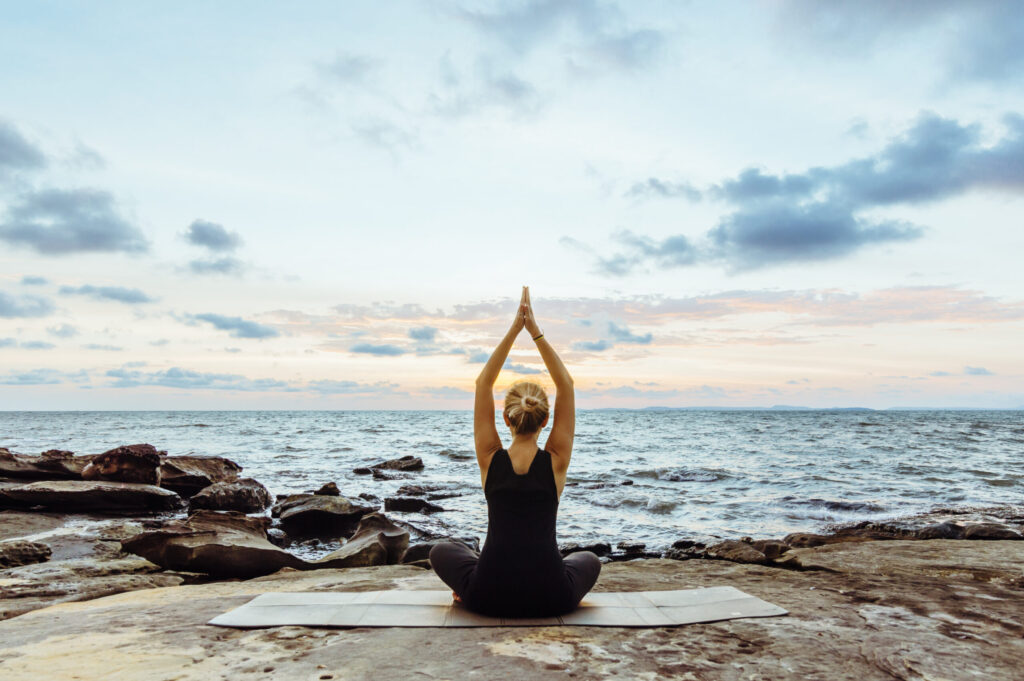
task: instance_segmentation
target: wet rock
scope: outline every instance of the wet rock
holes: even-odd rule
[[[4,569],[19,566],[44,562],[50,559],[52,551],[48,545],[37,542],[18,539],[0,542],[0,569]]]
[[[5,448],[0,448],[0,477],[21,480],[45,480],[80,479],[83,470],[88,464],[92,457],[88,456],[75,456],[72,452],[63,450],[49,450],[39,455],[14,454]]]
[[[340,491],[336,483],[332,481],[325,484],[314,493],[315,495],[328,496],[340,496]]]
[[[370,493],[364,492],[357,495],[358,498],[368,501],[378,505],[382,502],[379,497]]]
[[[430,550],[436,545],[440,543],[452,542],[462,544],[466,546],[475,552],[479,553],[480,549],[480,545],[479,538],[466,538],[445,537],[441,538],[436,538],[410,545],[403,555],[400,562],[405,563],[415,563],[428,560]],[[429,562],[424,566],[429,568]]]
[[[368,467],[358,467],[353,469],[353,473],[360,475],[370,475],[374,471]]]
[[[701,557],[699,553],[686,549],[668,548],[662,556],[667,559],[678,560],[687,560]]]
[[[280,518],[283,529],[291,536],[314,536],[335,538],[351,536],[356,529],[362,517],[377,510],[376,506],[358,504],[342,496],[327,496],[304,494],[290,496],[272,507],[272,516]]]
[[[272,503],[271,495],[264,485],[251,478],[244,478],[231,482],[221,482],[210,485],[191,497],[189,501],[189,512],[199,509],[230,511],[237,511],[243,513],[257,513],[266,510]]]
[[[574,542],[561,545],[560,550],[563,557],[572,553],[580,551],[589,551],[600,557],[610,554],[612,550],[611,545],[607,542],[597,542],[589,544],[581,544]]]
[[[375,480],[393,480],[402,477],[395,473],[391,473],[387,471],[379,469],[372,469],[372,475]]]
[[[798,548],[807,548],[820,546],[832,543],[832,537],[810,533],[791,533],[784,538],[783,542],[791,547]]]
[[[979,523],[965,526],[963,539],[990,540],[1011,540],[1022,539],[1022,534],[1004,525],[996,523]]]
[[[389,497],[384,499],[384,509],[387,511],[425,513],[426,514],[444,511],[445,509],[426,500],[413,497]]]
[[[749,543],[753,548],[765,555],[766,558],[773,561],[777,560],[783,554],[790,550],[791,546],[779,540],[753,540]]]
[[[200,510],[186,519],[167,522],[158,529],[146,531],[122,543],[123,550],[140,556],[166,569],[189,572],[198,572],[221,578],[248,578],[272,573],[285,567],[304,569],[306,562],[274,545],[266,537],[270,521],[265,517],[251,517],[240,513]]]
[[[941,522],[928,525],[916,531],[916,536],[920,539],[962,539],[964,536],[964,527],[958,524],[951,522]]]
[[[354,535],[338,550],[333,552],[316,562],[317,565],[330,568],[393,564],[397,564],[409,546],[409,532],[393,523],[381,513],[372,513],[362,517]]]
[[[750,544],[741,541],[727,540],[709,547],[705,550],[705,555],[710,558],[725,560],[739,563],[758,564],[767,564],[769,561],[765,554],[755,548]]]
[[[621,541],[616,544],[616,548],[620,551],[628,555],[639,555],[644,553],[646,548],[646,544],[638,542]]]
[[[162,459],[154,446],[147,444],[137,444],[118,447],[93,457],[91,461],[82,471],[82,479],[87,480],[97,480],[154,485],[159,485],[161,480],[160,468]]]
[[[702,550],[705,546],[705,543],[693,540],[683,539],[673,542],[672,548],[684,550],[691,549],[695,549]]]
[[[71,512],[80,511],[152,511],[175,510],[183,505],[181,498],[172,491],[151,485],[132,483],[97,481],[60,480],[56,481],[43,481],[7,487],[0,489],[0,498],[7,498],[26,505]]]
[[[168,456],[163,458],[160,469],[162,486],[175,492],[185,498],[189,498],[211,484],[236,481],[243,467],[232,461],[223,457],[182,455],[184,456]]]
[[[422,470],[425,466],[420,458],[412,455],[408,455],[393,459],[372,465],[370,468],[376,470],[416,471]]]
[[[291,540],[288,536],[282,529],[275,527],[270,527],[267,531],[267,537],[270,542],[281,548],[286,548],[291,545]]]

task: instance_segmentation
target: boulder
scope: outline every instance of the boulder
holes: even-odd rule
[[[1023,535],[1015,530],[999,523],[977,523],[966,526],[963,537],[964,539],[987,540],[1012,540],[1021,539]]]
[[[63,450],[49,450],[39,455],[31,455],[15,454],[4,448],[0,448],[0,477],[25,480],[45,480],[80,479],[83,470],[92,458],[88,456],[75,456],[72,452]]]
[[[371,466],[370,468],[376,470],[418,471],[424,469],[424,464],[420,458],[412,455],[408,455],[398,458],[385,461]]]
[[[343,496],[329,496],[306,494],[295,494],[272,506],[272,516],[280,518],[284,530],[291,536],[314,536],[335,538],[351,536],[356,529],[362,516],[377,511],[377,507],[357,504]]]
[[[27,506],[40,506],[50,509],[70,512],[93,511],[135,511],[139,512],[173,510],[182,507],[183,503],[180,497],[172,491],[151,485],[134,483],[95,481],[58,480],[54,481],[42,481],[0,488],[0,498],[6,498]]]
[[[230,511],[237,511],[243,513],[258,513],[267,509],[272,503],[271,495],[264,485],[251,478],[244,478],[231,482],[221,482],[210,485],[191,497],[189,501],[189,512],[199,509]]]
[[[367,467],[358,467],[353,469],[353,473],[360,475],[369,475],[373,472],[371,468]]]
[[[354,534],[340,549],[315,562],[317,566],[329,568],[352,567],[362,567],[374,565],[397,564],[409,546],[409,532],[393,523],[381,513],[372,513],[362,517]]]
[[[917,538],[925,540],[928,539],[962,539],[964,536],[964,527],[958,524],[947,521],[946,522],[934,523],[926,526],[916,531]]]
[[[832,537],[810,533],[792,533],[785,536],[783,542],[791,547],[800,548],[808,548],[820,546],[834,542]]]
[[[203,509],[185,519],[167,522],[157,529],[146,531],[123,542],[122,546],[125,551],[138,555],[166,569],[172,570],[203,573],[220,578],[249,578],[272,573],[286,567],[308,569],[306,562],[272,544],[266,537],[270,521],[267,517],[251,517],[235,512],[224,513]]]
[[[48,545],[37,542],[17,539],[0,542],[0,569],[5,569],[13,567],[38,563],[48,561],[53,552]]]
[[[160,468],[162,486],[175,492],[185,498],[189,498],[211,484],[236,481],[243,467],[230,460],[222,457],[185,455],[183,456],[168,456],[163,459]]]
[[[160,485],[160,474],[161,458],[154,446],[147,444],[138,444],[118,447],[93,457],[91,462],[82,470],[83,480],[97,480],[154,485]]]
[[[413,497],[387,497],[384,502],[384,508],[386,511],[407,512],[413,512],[426,514],[444,511],[445,509],[426,500]]]
[[[790,550],[790,546],[782,541],[774,540],[757,540],[750,542],[751,546],[765,555],[765,557],[772,561],[777,560],[783,554]]]
[[[740,563],[757,564],[766,564],[770,562],[765,554],[745,542],[733,540],[727,540],[706,548],[705,557]]]
[[[330,496],[340,496],[340,491],[336,483],[332,481],[324,484],[323,486],[314,493],[315,495]]]

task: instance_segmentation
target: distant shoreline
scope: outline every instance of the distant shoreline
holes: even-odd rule
[[[893,407],[881,408],[859,407],[812,407],[776,405],[771,407],[748,406],[740,407],[718,406],[696,406],[674,407],[665,406],[576,408],[578,412],[623,411],[638,412],[681,411],[708,412],[824,412],[881,413],[904,412],[1024,412],[1024,406],[1018,407]],[[0,413],[11,414],[86,413],[281,413],[294,412],[298,413],[319,412],[325,413],[370,412],[414,413],[419,412],[472,412],[471,408],[457,409],[76,409],[46,410],[0,409]]]

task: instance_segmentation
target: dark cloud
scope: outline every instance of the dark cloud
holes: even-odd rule
[[[217,329],[231,332],[231,336],[236,338],[263,339],[275,337],[281,335],[275,328],[238,317],[228,316],[210,313],[206,313],[191,316],[192,319],[210,323]]]
[[[37,285],[45,285],[49,284],[49,280],[44,277],[38,276],[27,275],[22,277],[21,282],[22,285],[36,286]]]
[[[35,146],[31,143],[12,125],[4,121],[0,121],[0,180],[9,172],[43,169],[47,164],[46,156]]]
[[[350,347],[349,351],[354,353],[367,354],[382,356],[395,356],[404,354],[405,350],[399,346],[388,344],[381,344],[359,343]]]
[[[61,255],[84,252],[117,252],[136,253],[148,251],[148,244],[140,230],[119,214],[113,195],[107,192],[91,189],[47,189],[23,193],[8,209],[4,221],[0,223],[0,239],[12,244],[29,248],[46,255]]]
[[[245,268],[244,263],[239,259],[232,257],[224,257],[210,260],[194,260],[189,263],[189,270],[195,274],[204,275],[214,274],[237,275],[241,274]]]
[[[1021,80],[1024,75],[1024,14],[1015,0],[976,0],[972,2],[958,2],[951,0],[860,0],[856,2],[818,2],[814,0],[786,0],[778,5],[777,23],[781,34],[787,42],[801,41],[826,54],[861,57],[867,52],[887,48],[906,49],[908,42],[926,34],[937,47],[937,53],[926,56],[942,70],[943,80],[956,83],[985,82],[996,84]]]
[[[145,372],[126,366],[106,371],[106,376],[115,379],[109,386],[117,388],[130,388],[142,386],[156,386],[183,389],[201,389],[243,391],[296,390],[287,383],[274,379],[252,379],[236,374],[204,373],[175,367],[166,370],[151,372]]]
[[[59,293],[63,295],[84,295],[97,300],[109,300],[128,304],[155,303],[155,299],[138,289],[115,286],[102,286],[84,285],[79,287],[65,286],[60,287]]]
[[[964,374],[974,376],[988,376],[995,375],[990,371],[983,367],[965,366],[964,369]]]
[[[236,232],[228,232],[221,224],[198,219],[191,223],[184,236],[191,244],[203,247],[215,252],[233,251],[241,245],[242,241],[240,235]]]
[[[428,342],[432,342],[436,338],[438,331],[437,327],[427,326],[411,328],[408,332],[409,337],[415,340]]]
[[[950,198],[972,190],[1024,192],[1024,117],[1013,113],[1004,117],[1005,133],[994,144],[984,145],[981,126],[964,124],[924,111],[906,132],[890,141],[876,154],[831,167],[813,167],[802,173],[774,175],[752,167],[711,187],[705,193],[733,207],[696,245],[682,234],[656,240],[624,230],[612,236],[625,247],[621,252],[597,259],[597,271],[611,275],[625,275],[647,262],[664,269],[704,262],[722,262],[736,271],[792,262],[828,260],[849,255],[869,245],[904,242],[922,237],[923,228],[900,221],[865,217],[865,212],[894,205],[924,203]]]
[[[0,317],[5,318],[43,317],[52,313],[54,309],[53,303],[48,299],[37,296],[29,295],[15,297],[0,290]]]

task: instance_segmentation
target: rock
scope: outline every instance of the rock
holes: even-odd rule
[[[224,457],[183,455],[165,457],[162,461],[160,468],[162,486],[175,492],[184,498],[189,498],[211,484],[236,481],[243,467]]]
[[[1001,580],[1019,572],[1024,559],[1024,542],[939,541],[843,543],[798,551],[802,554],[826,553],[843,572],[794,571],[712,560],[648,560],[604,565],[595,590],[632,592],[728,585],[788,609],[789,616],[734,620],[677,627],[636,628],[620,627],[375,628],[342,629],[282,627],[241,631],[205,626],[207,621],[264,593],[387,590],[449,590],[433,572],[402,565],[302,572],[284,571],[254,580],[195,584],[130,593],[38,611],[0,624],[0,677],[7,681],[91,679],[320,679],[326,676],[346,680],[408,678],[412,669],[423,678],[462,679],[485,660],[489,677],[512,679],[698,679],[710,681],[817,679],[859,681],[927,679],[1017,681],[1024,658],[1020,636],[1020,586]],[[880,565],[899,566],[901,570],[877,572]],[[1000,574],[999,579],[976,579],[981,574]]]
[[[465,545],[479,554],[480,548],[480,543],[478,538],[461,538],[447,537],[445,538],[438,538],[414,544],[409,546],[403,555],[400,562],[405,563],[414,563],[428,560],[430,550],[436,545],[440,543],[453,542]]]
[[[368,467],[358,467],[353,469],[353,473],[361,475],[370,475],[374,471]]]
[[[44,562],[50,559],[52,551],[48,545],[37,542],[17,539],[0,542],[0,569],[4,569],[18,566]]]
[[[790,546],[782,541],[772,540],[755,540],[749,543],[755,549],[765,555],[766,558],[773,561],[777,560],[783,554],[790,550]]]
[[[379,497],[370,493],[363,492],[357,495],[357,497],[364,500],[369,501],[379,506],[382,503]]]
[[[572,542],[560,546],[560,551],[563,557],[572,553],[580,551],[589,551],[600,557],[610,554],[612,550],[610,544],[606,542],[598,542],[582,545],[576,542]]]
[[[769,562],[766,555],[749,544],[741,541],[727,540],[707,548],[704,554],[708,557],[740,563],[759,564],[765,564]]]
[[[80,479],[83,470],[92,458],[88,456],[76,457],[72,452],[63,450],[49,450],[37,456],[32,455],[14,454],[5,448],[0,448],[0,477],[25,480],[45,480]]]
[[[422,470],[425,466],[419,457],[409,455],[398,458],[385,461],[371,466],[370,469],[381,470],[414,471]]]
[[[784,543],[792,547],[803,548],[820,546],[828,544],[832,538],[828,536],[809,533],[792,533],[783,538]]]
[[[377,507],[356,504],[344,497],[299,494],[290,496],[272,507],[272,516],[280,518],[284,530],[291,536],[314,536],[335,538],[351,536],[356,529],[361,518],[365,515],[376,511]]]
[[[962,539],[964,536],[964,527],[958,524],[947,521],[928,525],[916,531],[916,536],[920,539]]]
[[[122,543],[124,550],[142,557],[166,569],[189,572],[198,572],[221,578],[248,578],[272,573],[286,567],[301,569],[307,568],[306,562],[272,544],[265,536],[270,522],[267,517],[251,517],[240,513],[200,510],[186,519],[167,522],[161,528],[144,532]]]
[[[1009,540],[1022,539],[1022,534],[1004,525],[996,523],[978,523],[968,525],[964,530],[963,539]]]
[[[336,483],[332,481],[325,484],[313,494],[315,495],[330,496],[340,496],[340,491]]]
[[[147,444],[138,444],[118,447],[93,457],[91,462],[82,470],[83,480],[97,480],[155,485],[159,485],[161,480],[160,474],[161,458],[154,446]]]
[[[158,511],[179,509],[183,504],[181,498],[169,490],[147,484],[97,481],[60,480],[56,481],[42,481],[0,489],[0,496],[31,506],[37,506],[64,511]]]
[[[672,548],[684,550],[692,549],[696,549],[700,550],[705,548],[705,543],[693,540],[684,539],[673,542]]]
[[[691,550],[687,549],[670,548],[664,552],[663,558],[677,560],[687,560],[700,557],[700,554]]]
[[[397,474],[387,472],[387,471],[379,469],[373,469],[371,472],[374,479],[379,480],[393,480],[400,476],[395,475]]]
[[[425,500],[412,497],[389,497],[384,499],[384,511],[409,512],[423,513],[426,514],[444,511],[442,507]]]
[[[204,509],[228,511],[237,511],[243,513],[258,513],[264,511],[271,505],[272,501],[269,491],[259,482],[251,478],[243,478],[232,482],[225,482],[215,483],[205,488],[190,498],[189,503],[190,512],[199,509]]]
[[[646,548],[646,544],[638,542],[621,541],[616,544],[616,548],[627,555],[639,555],[644,553]]]
[[[317,565],[330,568],[349,567],[360,567],[372,565],[397,564],[409,546],[409,532],[393,523],[381,513],[370,513],[361,519],[355,533],[340,549],[329,554],[320,560],[316,561]]]

